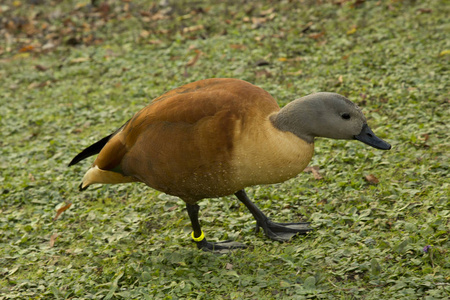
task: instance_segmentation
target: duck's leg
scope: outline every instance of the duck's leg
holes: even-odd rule
[[[235,193],[235,195],[250,211],[256,220],[257,222],[256,228],[256,232],[258,232],[260,227],[263,228],[265,235],[271,239],[278,241],[288,241],[292,237],[297,234],[305,234],[313,229],[306,223],[277,223],[273,222],[251,201],[246,194],[244,189],[243,189]]]
[[[186,206],[193,230],[192,237],[198,248],[207,251],[217,251],[234,249],[239,248],[246,248],[246,245],[236,242],[231,241],[217,242],[215,243],[207,241],[202,230],[201,229],[200,224],[198,218],[199,206],[196,204],[192,205],[187,203]]]

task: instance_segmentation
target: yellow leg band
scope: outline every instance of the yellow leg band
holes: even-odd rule
[[[201,235],[199,237],[195,237],[194,234],[194,232],[192,232],[191,237],[192,235],[192,239],[196,242],[199,242],[203,240],[205,237],[204,233],[205,232],[201,231]]]

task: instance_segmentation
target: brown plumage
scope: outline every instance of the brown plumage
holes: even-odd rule
[[[308,124],[317,119],[311,109],[323,110],[332,109],[337,111],[343,107],[356,118],[351,128],[348,122],[342,122],[344,129],[336,133],[336,138],[354,138],[360,133],[366,119],[355,105],[337,94],[323,93],[306,101],[297,100],[291,103],[300,103],[282,111],[273,97],[262,89],[244,81],[233,79],[207,79],[185,85],[163,94],[137,113],[119,130],[83,151],[69,165],[99,152],[98,156],[84,177],[80,187],[84,189],[95,183],[120,183],[138,181],[162,192],[180,197],[185,201],[193,224],[195,236],[200,236],[201,232],[197,217],[198,211],[197,201],[204,198],[225,196],[235,193],[251,211],[268,236],[278,240],[285,240],[296,233],[303,233],[309,230],[306,225],[285,224],[284,228],[270,227],[279,235],[271,236],[266,229],[265,221],[255,216],[261,213],[245,195],[244,188],[251,185],[281,182],[293,177],[305,168],[313,155],[313,141],[315,136],[329,136],[330,129],[317,126],[319,133]],[[203,249],[236,247],[236,244],[224,245],[208,243],[204,239],[197,244]],[[295,121],[292,115],[299,114],[300,121]],[[341,121],[341,116],[336,116],[337,122]],[[286,234],[286,227],[291,227]],[[383,145],[377,148],[388,147]]]
[[[104,171],[113,171],[125,175],[123,182],[140,181],[155,189],[179,197],[192,204],[203,198],[229,195],[247,186],[258,184],[281,182],[299,173],[306,166],[302,161],[309,161],[312,155],[313,145],[305,143],[290,132],[272,133],[276,130],[267,117],[281,110],[272,96],[260,88],[243,81],[228,79],[209,79],[189,84],[171,91],[153,100],[151,104],[140,111],[113,137],[109,141],[101,151],[93,165]],[[83,182],[83,189],[92,183],[120,183],[122,180],[108,182],[109,178],[100,172],[98,177],[94,175]],[[260,169],[265,165],[265,171]]]

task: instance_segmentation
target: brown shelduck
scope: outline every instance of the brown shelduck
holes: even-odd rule
[[[296,176],[308,165],[312,157],[315,137],[351,140],[355,139],[378,149],[387,150],[392,147],[373,133],[359,107],[343,96],[333,93],[316,93],[294,100],[281,109],[269,93],[258,87],[242,80],[217,78],[197,81],[172,90],[155,99],[147,106],[138,112],[118,130],[85,149],[70,162],[71,166],[92,155],[99,154],[83,178],[80,187],[81,191],[93,184],[111,184],[131,182],[141,182],[159,191],[179,197],[186,202],[186,206],[193,228],[192,237],[200,249],[217,250],[244,247],[241,243],[228,241],[215,243],[206,241],[198,219],[199,206],[195,203],[204,198],[219,197],[234,194],[250,211],[256,220],[257,229],[262,228],[267,237],[279,241],[286,241],[296,234],[303,234],[311,230],[307,223],[274,223],[246,196],[244,188],[252,185],[279,183]]]

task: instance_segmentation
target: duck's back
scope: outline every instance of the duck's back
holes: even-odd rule
[[[172,195],[178,196],[189,202],[194,202],[202,198],[228,195],[249,185],[282,181],[300,172],[306,165],[312,155],[312,147],[290,133],[277,130],[270,122],[269,115],[279,112],[279,107],[273,97],[262,89],[244,81],[233,79],[208,79],[189,84],[165,93],[135,115],[104,147],[94,163],[99,169],[115,171],[137,179],[156,189]],[[289,166],[280,169],[286,162]],[[273,174],[276,168],[279,174]]]

